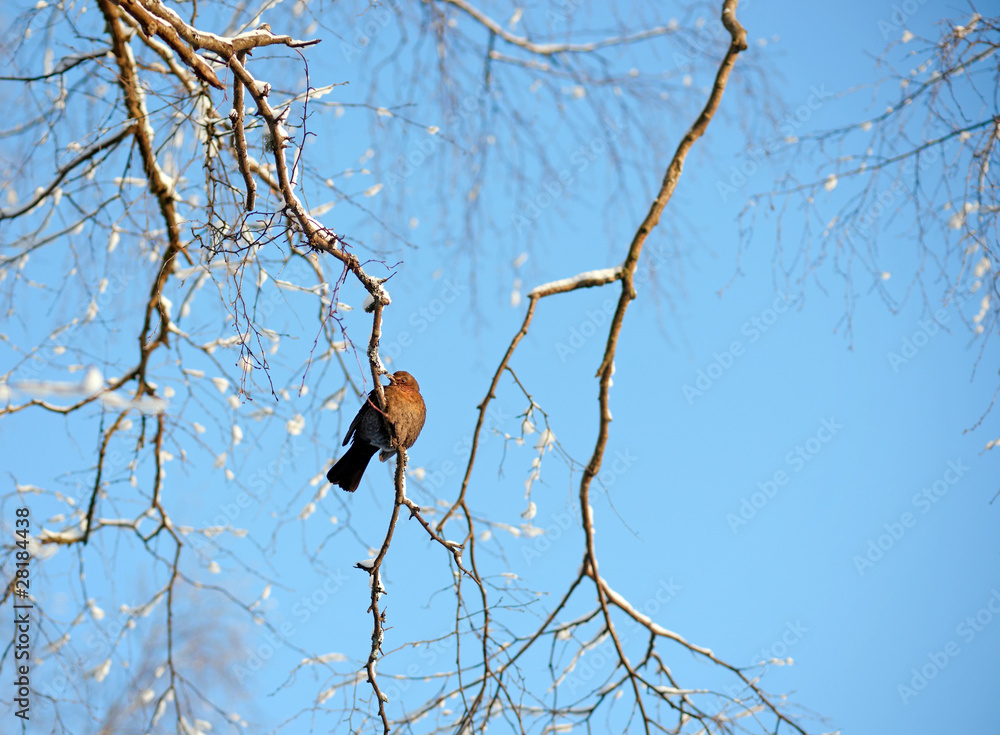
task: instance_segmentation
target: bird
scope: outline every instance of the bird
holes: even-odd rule
[[[369,462],[376,452],[380,450],[380,461],[384,462],[397,454],[386,421],[392,428],[398,445],[407,450],[415,443],[423,427],[426,416],[426,407],[415,378],[406,371],[399,371],[387,375],[390,384],[383,388],[386,406],[384,413],[378,408],[376,390],[371,392],[353,420],[343,441],[344,447],[353,439],[351,446],[327,473],[328,481],[348,492],[354,492],[358,487]]]

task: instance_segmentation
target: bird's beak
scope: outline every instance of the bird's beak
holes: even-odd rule
[[[388,378],[390,385],[395,384],[395,379],[394,374],[390,373],[387,373],[386,376]]]

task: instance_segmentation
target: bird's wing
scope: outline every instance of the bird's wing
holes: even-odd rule
[[[361,407],[351,423],[347,433],[343,441],[342,446],[346,446],[349,442],[359,426],[366,411],[373,410],[367,401],[374,401],[374,391],[365,398],[367,399]]]

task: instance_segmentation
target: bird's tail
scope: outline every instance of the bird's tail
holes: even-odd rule
[[[354,492],[359,485],[363,475],[370,460],[377,450],[377,447],[357,439],[327,473],[327,479],[331,484],[338,485],[345,491]]]

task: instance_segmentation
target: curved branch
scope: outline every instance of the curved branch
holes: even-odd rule
[[[504,26],[464,0],[442,0],[465,12],[496,36],[511,44],[538,55],[549,56],[565,53],[586,53],[613,46],[627,44],[671,33],[677,30],[671,26],[659,26],[629,35],[612,37],[593,42],[580,44],[556,43],[537,43],[524,36],[517,36],[506,30]]]
[[[99,153],[110,148],[113,148],[130,135],[135,134],[137,130],[136,123],[131,123],[117,133],[105,139],[95,142],[86,148],[70,161],[57,169],[56,175],[48,185],[37,189],[32,199],[15,209],[0,210],[0,221],[18,217],[28,212],[49,196],[72,171],[81,165],[90,161]]]

